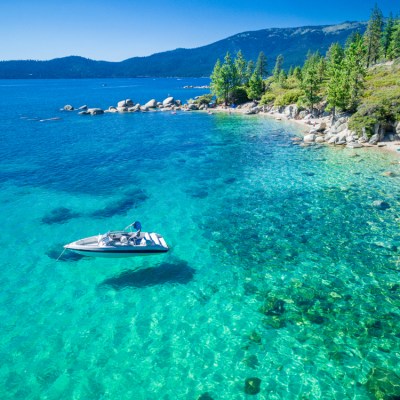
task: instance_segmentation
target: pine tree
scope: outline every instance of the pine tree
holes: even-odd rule
[[[273,72],[273,75],[276,81],[277,80],[278,80],[279,75],[282,69],[283,61],[284,63],[284,58],[282,54],[280,54],[279,56],[278,54],[275,65]]]
[[[381,45],[382,47],[382,51],[384,58],[388,58],[388,53],[389,47],[393,32],[395,24],[395,21],[392,15],[391,13],[385,25],[382,35],[382,41]]]
[[[294,68],[293,75],[297,80],[301,82],[302,78],[302,71],[300,66],[297,66]]]
[[[332,110],[332,118],[334,118],[336,113],[336,108],[344,109],[347,107],[348,99],[348,90],[346,77],[344,71],[345,71],[344,64],[344,51],[342,47],[339,43],[333,43],[330,47],[327,53],[326,76],[327,74],[326,92],[328,108]]]
[[[248,83],[247,72],[247,62],[244,57],[240,49],[237,54],[234,62],[236,69],[239,85],[245,85]]]
[[[224,60],[224,64],[221,65],[220,61],[218,59],[211,76],[211,89],[213,94],[218,98],[223,100],[228,105],[229,93],[239,85],[239,81],[236,68],[234,62],[233,62],[229,52],[227,52]]]
[[[280,87],[285,88],[286,86],[287,77],[286,72],[282,69],[279,74],[278,78],[278,82]]]
[[[393,28],[388,49],[388,58],[391,60],[400,57],[400,20],[399,18],[394,24]]]
[[[264,53],[261,51],[258,56],[255,69],[262,79],[266,77],[268,75],[267,64],[267,59]]]
[[[347,109],[351,112],[356,110],[363,91],[366,73],[366,59],[367,49],[362,37],[357,33],[355,33],[346,44],[344,65],[345,69],[345,79],[347,80],[349,89]]]
[[[253,60],[249,60],[249,62],[247,64],[246,75],[246,79],[248,83],[255,69],[254,63]]]
[[[210,87],[212,94],[218,98],[222,97],[222,86],[223,86],[221,70],[221,64],[220,59],[217,59],[217,60],[212,73],[210,77],[211,80]]]
[[[321,84],[319,74],[319,68],[320,56],[318,52],[315,53],[308,53],[307,58],[304,64],[302,71],[302,80],[301,87],[304,93],[303,99],[304,97],[305,102],[312,112],[315,104],[321,99],[318,94]]]
[[[322,84],[326,76],[326,60],[322,57],[320,57],[320,59],[318,63],[318,75],[320,83]]]
[[[383,17],[381,11],[375,3],[375,7],[372,11],[371,15],[366,31],[364,35],[364,39],[367,50],[366,56],[367,58],[367,67],[377,62],[380,56],[381,44],[382,31],[383,25]]]
[[[264,88],[263,85],[263,81],[261,75],[260,75],[258,70],[256,69],[252,75],[249,81],[249,85],[247,89],[247,96],[251,99],[253,100],[260,99],[263,93]]]

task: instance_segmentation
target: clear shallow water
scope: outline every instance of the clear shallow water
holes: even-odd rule
[[[203,92],[180,89],[187,81],[167,80],[1,81],[0,211],[3,230],[0,277],[0,359],[0,397],[14,399],[196,399],[208,392],[213,399],[356,399],[393,398],[400,395],[399,244],[400,167],[394,154],[327,148],[302,148],[292,144],[298,127],[262,118],[192,113],[155,113],[85,117],[58,111],[65,103],[107,107],[126,97],[143,102],[154,97],[161,101],[168,93],[185,100]],[[79,258],[66,254],[56,263],[64,243],[112,228],[121,228],[138,218],[146,229],[161,232],[173,249],[166,256],[124,260]],[[258,396],[244,394],[245,380],[251,376],[262,380]],[[370,205],[379,198],[392,206],[386,210],[377,210]],[[61,117],[59,121],[40,122],[31,119]],[[393,178],[380,175],[389,170],[399,175]]]

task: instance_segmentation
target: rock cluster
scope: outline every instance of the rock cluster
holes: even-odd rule
[[[153,99],[150,100],[144,104],[136,103],[131,99],[125,99],[118,102],[115,106],[111,106],[107,109],[104,110],[100,108],[89,108],[85,105],[78,108],[78,114],[83,115],[98,115],[106,113],[122,113],[137,112],[160,111],[174,111],[178,110],[189,111],[202,109],[206,108],[207,105],[199,106],[193,102],[189,102],[188,104],[182,104],[181,100],[176,100],[171,95],[160,102]],[[65,105],[61,110],[68,111],[72,111],[77,110],[71,105]]]

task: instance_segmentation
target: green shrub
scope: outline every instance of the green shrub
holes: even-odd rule
[[[276,95],[275,94],[271,92],[268,92],[264,94],[261,99],[260,102],[261,105],[266,105],[271,103],[275,101],[276,97]]]
[[[280,95],[276,98],[274,105],[279,107],[291,104],[298,103],[297,102],[302,94],[302,91],[299,89],[291,89]]]
[[[207,105],[212,101],[213,97],[213,95],[211,94],[206,94],[199,96],[195,101],[194,99],[194,103],[198,105],[203,105],[203,104]]]
[[[246,88],[242,87],[237,87],[230,92],[229,95],[228,99],[230,103],[237,104],[241,104],[245,103],[249,101],[247,94]]]

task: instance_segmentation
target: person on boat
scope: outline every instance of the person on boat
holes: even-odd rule
[[[134,237],[139,237],[141,232],[142,227],[140,222],[139,221],[135,221],[133,225],[133,228],[137,230],[136,231],[133,236]]]

